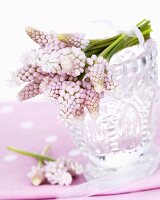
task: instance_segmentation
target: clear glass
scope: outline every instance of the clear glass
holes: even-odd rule
[[[110,61],[112,74],[115,87],[114,89],[105,93],[104,98],[101,99],[99,113],[95,119],[89,114],[87,110],[83,119],[71,121],[68,124],[71,131],[72,137],[82,152],[89,157],[91,162],[87,165],[85,175],[86,179],[90,180],[98,178],[106,177],[109,182],[110,178],[112,183],[118,179],[123,179],[129,176],[133,179],[139,177],[140,172],[145,176],[154,172],[157,168],[159,164],[159,154],[153,141],[156,132],[157,122],[157,115],[159,90],[157,78],[157,67],[156,58],[157,54],[156,43],[150,39],[145,44],[143,47],[139,45],[125,49],[113,56],[112,60]]]

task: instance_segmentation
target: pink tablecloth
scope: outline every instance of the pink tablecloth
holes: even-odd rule
[[[68,131],[57,119],[57,110],[53,104],[43,103],[1,103],[0,106],[0,199],[15,199],[19,200],[24,199],[52,199],[59,198],[64,199],[65,191],[73,188],[72,193],[68,193],[68,199],[100,199],[98,200],[105,199],[113,200],[120,199],[146,199],[144,200],[153,199],[160,200],[160,172],[158,172],[154,175],[143,180],[126,185],[110,192],[106,191],[103,195],[85,198],[85,192],[81,191],[78,195],[74,189],[79,184],[84,182],[84,178],[82,176],[76,179],[71,186],[67,187],[44,185],[37,187],[33,187],[26,175],[32,165],[36,163],[34,159],[15,154],[6,149],[7,146],[12,146],[29,151],[40,152],[45,145],[49,142],[53,143],[53,147],[50,154],[56,158],[60,156],[73,157],[71,158],[85,164],[85,158],[81,156],[79,151],[73,144],[69,136]]]

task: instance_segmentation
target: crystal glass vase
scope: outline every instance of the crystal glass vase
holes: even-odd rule
[[[86,166],[85,177],[88,181],[89,180],[105,177],[113,183],[118,179],[122,179],[129,177],[132,179],[139,178],[153,173],[159,167],[159,154],[156,145],[154,144],[154,140],[157,127],[158,102],[159,90],[158,86],[156,56],[157,54],[156,43],[150,39],[143,46],[137,45],[123,50],[113,56],[110,62],[110,68],[115,88],[105,92],[104,97],[101,99],[100,104],[99,112],[97,117],[92,117],[86,109],[85,116],[79,120],[73,120],[68,123],[71,133],[73,139],[83,153],[88,156],[90,163]]]

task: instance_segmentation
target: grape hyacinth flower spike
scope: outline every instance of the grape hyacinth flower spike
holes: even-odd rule
[[[112,78],[109,72],[109,68],[108,70],[109,65],[107,61],[107,60],[100,56],[100,57],[95,56],[97,55],[92,55],[92,57],[87,59],[88,67],[88,75],[95,90],[97,92],[100,94],[104,91],[107,90],[109,90],[111,85],[113,84]]]
[[[32,81],[32,82],[27,84],[18,94],[18,99],[21,101],[23,101],[31,98],[41,94],[40,87],[39,89],[40,83],[40,81]]]
[[[60,111],[59,113],[61,118],[65,120],[70,119],[74,117],[78,119],[80,117],[84,114],[85,100],[86,96],[85,91],[81,86],[81,81],[74,82],[70,81],[65,81],[62,85],[62,90],[60,90],[60,95],[58,99],[58,102]]]
[[[83,49],[87,48],[85,47],[88,46],[89,42],[89,40],[84,38],[84,34],[76,33],[70,33],[66,34],[58,34],[58,38],[59,40],[64,42],[69,46],[73,46],[78,47],[82,49]]]
[[[65,47],[66,47],[66,44],[58,39],[57,34],[55,32],[47,33],[34,28],[30,26],[27,26],[25,30],[27,34],[31,39],[42,47],[44,48],[44,50],[48,53],[52,53],[50,52],[56,51]]]

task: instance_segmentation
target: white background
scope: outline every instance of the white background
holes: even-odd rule
[[[16,93],[20,88],[13,89],[6,86],[5,80],[9,77],[10,72],[21,66],[21,62],[20,59],[22,54],[27,50],[37,47],[24,32],[25,26],[31,25],[32,26],[47,31],[54,30],[59,33],[68,32],[85,32],[87,37],[102,37],[107,36],[110,31],[108,26],[104,24],[94,24],[89,22],[99,19],[108,19],[123,27],[134,25],[144,18],[147,18],[151,20],[154,32],[153,32],[152,36],[160,45],[160,7],[158,4],[159,0],[136,0],[132,1],[128,0],[66,0],[0,0],[0,72],[0,101],[12,101],[16,100]]]

